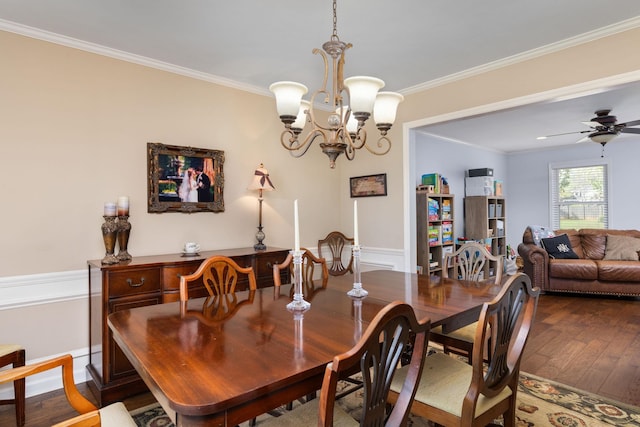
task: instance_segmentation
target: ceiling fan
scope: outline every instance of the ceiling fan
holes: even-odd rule
[[[582,123],[590,127],[590,129],[581,131],[556,134],[539,137],[536,139],[544,139],[556,136],[572,134],[580,134],[589,133],[585,137],[577,141],[578,143],[590,140],[603,146],[621,133],[627,133],[640,134],[640,128],[633,128],[631,127],[640,125],[640,119],[623,123],[618,123],[616,116],[608,114],[612,111],[609,109],[604,109],[595,111],[596,116],[589,121]]]

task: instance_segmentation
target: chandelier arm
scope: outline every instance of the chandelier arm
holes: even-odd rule
[[[347,134],[347,138],[346,138],[348,145],[354,149],[360,149],[366,146],[367,137],[367,133],[365,129],[360,128],[355,135],[355,138],[353,138],[352,134],[345,132]]]
[[[364,145],[364,149],[365,148],[371,153],[375,155],[384,155],[388,153],[390,151],[391,147],[391,143],[390,139],[386,136],[381,136],[378,140],[376,144],[377,147],[381,148],[382,151],[376,151],[373,149],[367,144]]]
[[[301,157],[307,152],[309,148],[318,137],[322,137],[324,143],[327,141],[327,137],[324,131],[319,129],[315,129],[308,134],[301,140],[291,130],[287,129],[281,133],[281,145],[290,152],[295,157]]]
[[[325,103],[329,103],[329,95],[327,91],[326,92],[329,71],[329,67],[327,55],[320,49],[314,47],[313,52],[315,54],[320,54],[323,60],[324,66],[324,74],[323,83],[320,89],[315,92],[314,95],[320,93],[326,93]]]
[[[354,149],[352,144],[347,144],[347,147],[346,147],[344,152],[345,156],[348,160],[353,160],[355,156],[355,149]]]

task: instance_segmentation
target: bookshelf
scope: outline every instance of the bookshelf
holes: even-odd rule
[[[501,255],[506,257],[506,232],[505,228],[506,218],[506,205],[504,197],[494,196],[471,196],[464,199],[465,211],[465,237],[469,239],[484,242],[490,252],[494,255]],[[488,268],[493,267],[491,262]],[[488,272],[490,276],[492,272]]]
[[[417,262],[418,272],[422,274],[430,274],[441,276],[442,272],[442,263],[444,254],[454,250],[454,195],[449,194],[431,193],[418,190],[416,194],[417,224]]]

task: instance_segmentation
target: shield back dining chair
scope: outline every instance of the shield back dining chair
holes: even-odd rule
[[[282,426],[287,427],[310,426],[376,426],[401,427],[407,425],[410,410],[424,364],[430,324],[429,319],[418,322],[412,307],[396,300],[384,307],[374,318],[358,342],[351,350],[336,356],[326,367],[319,399],[303,404],[278,417],[267,419],[260,427]],[[364,387],[361,420],[357,421],[336,403],[337,384],[339,380],[355,370],[361,371]],[[403,352],[413,340],[414,344],[412,358],[406,368],[407,373],[396,405],[389,411],[387,396]]]
[[[236,286],[238,282],[240,274],[247,276],[250,290],[257,290],[257,284],[254,272],[252,267],[240,267],[233,259],[222,256],[213,256],[203,261],[196,271],[189,275],[180,276],[180,301],[187,301],[189,298],[189,285],[193,283],[199,283],[201,280],[209,296],[219,295],[233,293],[236,291]]]
[[[113,427],[133,427],[137,426],[122,402],[118,402],[99,409],[90,401],[80,393],[75,384],[73,376],[73,359],[71,355],[67,354],[29,365],[0,371],[0,383],[4,383],[24,379],[29,376],[37,374],[45,371],[62,367],[62,375],[64,392],[69,403],[80,415],[68,420],[57,423],[52,427],[65,427],[69,426],[86,427],[92,426]]]
[[[338,231],[332,231],[323,239],[318,240],[318,251],[319,257],[327,259],[329,275],[338,276],[348,273],[353,273],[352,267],[353,261],[353,255],[345,252],[351,250],[351,247],[354,243],[354,238],[350,238]],[[348,258],[349,260],[345,267],[343,259],[344,260]],[[324,256],[323,253],[328,253],[328,256]]]
[[[540,290],[532,287],[529,277],[521,272],[508,279],[494,300],[483,305],[476,332],[473,361],[472,365],[442,353],[437,353],[427,356],[419,387],[411,411],[417,415],[444,426],[486,426],[502,415],[505,427],[515,427],[516,398],[521,359],[535,314]],[[394,403],[403,386],[402,380],[409,375],[404,366],[391,384],[390,403]],[[483,361],[485,352],[493,353],[486,367]],[[477,344],[487,342],[488,333],[491,337],[489,349]]]
[[[8,399],[0,400],[0,405],[11,404],[15,405],[16,426],[20,427],[25,424],[25,379],[16,379],[13,384],[14,390],[14,399]],[[0,344],[0,367],[11,365],[15,368],[25,365],[25,351],[22,346],[14,344]]]
[[[326,260],[323,258],[316,257],[311,251],[305,248],[301,248],[302,253],[302,280],[303,284],[312,284],[316,282],[320,282],[322,287],[326,287],[329,276]],[[281,286],[282,282],[281,275],[281,270],[289,269],[291,279],[293,279],[293,256],[290,252],[282,263],[273,265],[273,278],[275,287]]]
[[[445,255],[443,263],[443,278],[448,278],[450,268],[453,272],[453,278],[472,281],[492,281],[498,285],[502,283],[503,269],[503,257],[492,255],[483,244],[476,242],[467,242],[454,252]],[[431,342],[441,344],[445,353],[453,353],[467,358],[469,364],[473,363],[473,348],[477,322],[450,332],[444,333],[441,326],[433,327],[430,336]],[[488,263],[492,262],[491,270],[494,274],[484,275],[490,271]]]

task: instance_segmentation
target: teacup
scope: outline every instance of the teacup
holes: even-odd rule
[[[184,244],[184,252],[189,253],[195,253],[199,251],[200,249],[200,245],[194,242],[188,242]]]

